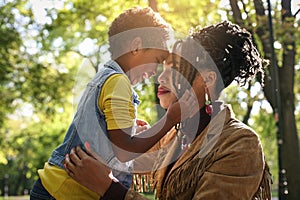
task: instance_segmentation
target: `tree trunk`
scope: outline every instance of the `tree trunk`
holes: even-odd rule
[[[239,25],[239,26],[244,27],[244,23],[243,21],[241,12],[239,8],[237,0],[230,0],[230,2],[229,0],[230,4],[233,14],[234,22]]]
[[[300,157],[298,137],[297,133],[296,122],[294,113],[295,109],[294,96],[294,88],[295,66],[295,38],[294,34],[295,30],[294,26],[295,20],[291,12],[291,1],[282,0],[282,28],[284,31],[283,53],[282,56],[283,64],[281,68],[279,68],[279,78],[280,86],[282,115],[280,119],[282,120],[282,131],[283,135],[282,154],[282,161],[283,167],[286,171],[288,195],[288,200],[294,200],[299,199],[300,195],[299,184],[300,186],[300,176],[299,172],[300,166]]]
[[[252,28],[250,31],[248,26],[248,28],[247,28],[242,18],[242,15],[239,7],[238,4],[237,0],[229,0],[230,4],[233,14],[234,23],[238,24],[240,27],[244,27],[245,28],[250,32],[252,33]],[[253,102],[255,101],[249,101],[247,104],[247,109],[246,113],[243,118],[243,123],[248,124],[248,119],[249,121],[251,113],[253,106]],[[250,91],[250,90],[252,86],[250,84],[247,90]]]
[[[282,67],[277,68],[279,72],[280,76],[278,76],[279,82],[279,104],[281,112],[279,114],[279,126],[281,135],[278,142],[283,143],[278,147],[280,148],[279,155],[282,170],[279,172],[279,176],[284,180],[280,180],[280,184],[279,199],[298,199],[300,192],[298,189],[300,182],[300,177],[298,171],[300,167],[300,160],[298,139],[297,135],[296,122],[294,113],[295,109],[294,100],[294,77],[295,55],[295,41],[293,32],[295,31],[293,26],[294,20],[291,20],[291,12],[290,1],[282,1],[282,26],[286,35],[284,41],[283,48],[284,52],[282,56],[283,63]],[[254,3],[256,11],[258,24],[257,33],[261,40],[263,45],[264,57],[271,60],[271,55],[273,50],[273,46],[269,41],[270,33],[266,13],[261,0],[254,0]],[[265,86],[264,91],[265,95],[274,110],[276,98],[274,94],[276,89],[273,82],[277,77],[269,67],[268,71],[268,75],[265,80]],[[275,58],[273,65],[273,67],[277,67],[277,62]]]
[[[254,0],[254,4],[256,12],[256,16],[257,24],[256,33],[259,37],[262,44],[262,51],[264,58],[271,61],[273,59],[271,58],[272,52],[272,45],[271,45],[269,40],[270,36],[270,28],[268,22],[268,17],[267,17],[265,8],[264,8],[262,0]],[[270,104],[274,111],[275,104],[275,100],[274,96],[275,88],[273,88],[272,83],[274,80],[275,75],[274,75],[272,70],[271,69],[272,64],[270,64],[265,71],[266,71],[267,76],[266,74],[264,81],[265,82],[263,90],[266,97],[266,98]],[[273,64],[276,65],[277,67],[277,64]],[[277,62],[276,59],[275,62]]]
[[[268,17],[262,0],[254,0],[254,4],[256,12],[256,24],[257,22],[256,32],[262,44],[262,49],[264,54],[264,58],[271,60],[273,62],[266,70],[264,93],[267,99],[276,113],[275,107],[279,106],[281,111],[279,114],[279,124],[280,132],[282,135],[278,142],[281,142],[281,138],[283,143],[279,146],[281,155],[279,157],[282,169],[286,174],[279,172],[281,177],[285,178],[287,181],[287,187],[283,179],[280,184],[281,191],[279,191],[279,199],[298,199],[300,196],[300,190],[298,190],[300,183],[300,176],[298,172],[300,168],[300,158],[299,147],[294,110],[295,112],[294,95],[294,82],[295,50],[294,25],[293,27],[294,20],[291,11],[291,4],[290,0],[282,0],[282,27],[285,33],[283,48],[284,52],[282,56],[283,63],[282,67],[277,68],[279,71],[279,90],[275,87],[276,75],[272,69],[271,66],[278,67],[276,59],[272,59],[273,44],[269,41],[270,35],[270,28],[268,22]],[[233,16],[236,22],[241,25],[241,13],[237,5],[237,0],[230,0],[230,5],[232,6]],[[277,106],[276,96],[276,92],[280,97]],[[285,189],[288,191],[288,195],[284,195]]]

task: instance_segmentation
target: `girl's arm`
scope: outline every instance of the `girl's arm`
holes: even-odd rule
[[[185,93],[179,101],[170,106],[165,115],[154,125],[150,129],[146,130],[139,134],[132,137],[131,134],[131,128],[114,130],[110,130],[109,133],[110,140],[112,143],[113,149],[118,159],[122,162],[126,162],[133,159],[137,157],[141,154],[146,152],[156,143],[174,126],[181,121],[185,120],[189,117],[193,116],[198,109],[198,102],[195,97],[191,92],[187,91]]]

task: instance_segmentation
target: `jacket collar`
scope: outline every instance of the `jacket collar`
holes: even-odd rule
[[[188,149],[188,150],[181,155],[170,171],[167,175],[166,180],[170,175],[170,174],[188,160],[193,157],[197,154],[201,157],[199,158],[204,158],[213,148],[218,141],[220,135],[221,135],[224,125],[227,124],[231,117],[235,117],[231,109],[230,105],[226,105],[222,104],[221,110],[213,117],[211,121],[202,132],[201,134],[197,136],[197,137]]]

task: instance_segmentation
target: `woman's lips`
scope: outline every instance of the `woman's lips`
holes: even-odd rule
[[[162,94],[170,93],[170,90],[168,88],[161,86],[159,86],[158,89],[157,96],[164,95]]]

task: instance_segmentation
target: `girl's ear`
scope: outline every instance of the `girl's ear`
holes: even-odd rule
[[[142,48],[142,39],[140,37],[136,37],[131,41],[130,46],[130,51],[132,54],[136,54],[138,51],[139,50],[143,49]]]

